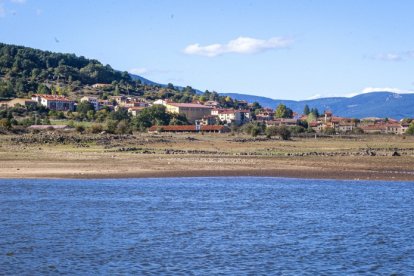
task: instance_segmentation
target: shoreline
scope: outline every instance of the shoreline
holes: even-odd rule
[[[306,179],[380,180],[391,181],[414,181],[414,137],[378,136],[354,140],[336,138],[319,140],[298,138],[290,141],[268,140],[257,140],[244,136],[237,137],[229,135],[161,135],[115,136],[103,137],[91,135],[52,135],[36,134],[25,136],[0,136],[0,179],[100,179],[190,177],[276,177]]]
[[[414,173],[409,172],[388,171],[384,172],[378,171],[333,171],[327,172],[312,170],[301,171],[292,169],[270,170],[251,169],[249,170],[230,170],[214,171],[198,170],[176,171],[153,171],[108,173],[100,172],[94,172],[86,173],[82,172],[62,173],[47,173],[43,175],[21,174],[16,174],[0,175],[0,180],[5,179],[94,179],[112,179],[157,178],[175,178],[220,177],[268,177],[285,178],[300,179],[341,180],[369,180],[392,181],[414,181]]]

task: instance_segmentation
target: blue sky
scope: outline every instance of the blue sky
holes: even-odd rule
[[[324,96],[348,96],[353,94],[385,89],[397,92],[412,92],[414,87],[414,38],[412,34],[414,1],[348,0],[325,1],[311,0],[262,1],[258,0],[244,1],[166,1],[155,0],[147,1],[88,1],[0,0],[0,42],[22,45],[45,50],[73,53],[100,60],[116,69],[130,71],[157,82],[184,86],[188,85],[203,90],[252,94],[274,98],[296,100]]]

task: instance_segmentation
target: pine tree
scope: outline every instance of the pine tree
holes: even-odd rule
[[[309,106],[306,104],[304,108],[303,114],[304,113],[305,115],[309,115],[310,111]]]

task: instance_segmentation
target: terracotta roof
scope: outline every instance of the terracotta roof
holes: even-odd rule
[[[31,97],[39,97],[43,98],[47,100],[57,101],[74,102],[74,101],[67,98],[63,96],[50,95],[40,94],[35,94]]]
[[[314,127],[316,127],[320,125],[320,123],[318,122],[311,122],[310,121],[309,126]]]
[[[347,118],[342,117],[332,116],[331,118],[331,122],[339,122],[341,121],[352,120]]]
[[[166,126],[154,126],[150,127],[149,131],[151,132],[156,131],[159,129],[163,129],[165,131],[196,131],[196,126],[194,125],[170,125]],[[226,128],[224,127],[226,126],[216,125],[205,125],[201,126],[201,131],[220,131]]]
[[[232,109],[219,109],[218,112],[218,114],[232,114],[236,113],[236,110]]]
[[[398,123],[388,123],[384,125],[387,127],[400,127],[402,126]]]
[[[191,103],[176,103],[168,102],[170,103],[166,103],[169,105],[179,107],[197,108],[211,109],[212,108],[204,105]]]

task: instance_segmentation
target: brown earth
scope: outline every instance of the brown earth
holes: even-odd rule
[[[290,141],[282,141],[275,139],[255,138],[226,134],[164,134],[158,135],[140,134],[127,136],[81,135],[49,132],[37,134],[11,136],[7,135],[0,136],[0,178],[114,178],[159,177],[224,176],[266,176],[306,178],[357,179],[401,180],[414,181],[414,137],[409,137],[378,135],[347,137],[321,138],[294,138]]]

